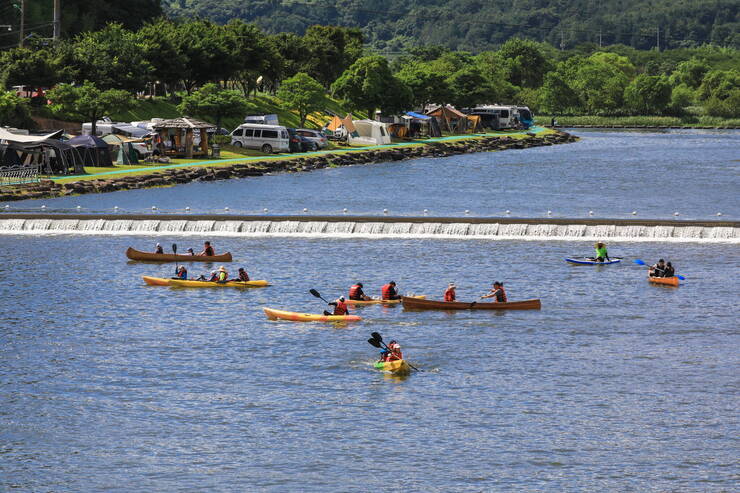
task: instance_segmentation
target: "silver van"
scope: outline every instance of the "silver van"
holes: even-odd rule
[[[267,154],[278,152],[287,152],[290,150],[289,143],[289,135],[286,127],[277,125],[247,124],[242,124],[231,133],[231,145],[252,149],[258,149]]]

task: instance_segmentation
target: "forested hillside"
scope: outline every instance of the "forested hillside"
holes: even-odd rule
[[[477,52],[497,46],[513,36],[548,42],[557,47],[571,48],[580,43],[622,44],[641,49],[652,49],[659,43],[661,48],[688,47],[710,42],[723,46],[740,47],[740,3],[736,0],[496,0],[411,0],[404,2],[376,0],[162,0],[166,14],[174,16],[209,18],[221,23],[237,18],[255,22],[271,33],[287,31],[302,34],[307,27],[316,24],[361,27],[367,43],[380,51],[391,52],[418,45],[441,45],[448,48]]]

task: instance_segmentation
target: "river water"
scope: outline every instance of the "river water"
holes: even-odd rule
[[[595,217],[631,217],[672,218],[675,211],[687,219],[712,219],[719,212],[727,219],[740,219],[740,130],[685,130],[638,132],[576,130],[575,134],[584,137],[577,143],[502,152],[468,154],[444,159],[426,158],[406,161],[344,167],[317,171],[224,181],[193,183],[176,187],[9,203],[9,210],[39,210],[43,204],[49,210],[113,211],[144,212],[155,206],[161,212],[183,212],[187,206],[194,213],[218,213],[229,207],[230,213],[253,214],[258,213],[299,214],[308,208],[308,214],[339,214],[345,209],[351,214],[379,215],[387,208],[389,215],[421,215],[425,209],[436,216],[460,216],[467,210],[470,216],[502,216],[507,210],[515,217],[545,217],[550,210],[553,217],[586,217],[591,210]]]
[[[2,321],[0,339],[0,491],[421,491],[732,491],[738,488],[739,288],[740,251],[736,244],[610,242],[610,255],[653,262],[660,256],[672,261],[687,279],[679,289],[649,285],[644,269],[629,261],[607,267],[570,266],[562,258],[591,253],[590,242],[269,237],[216,237],[216,250],[233,252],[232,270],[245,265],[253,278],[269,279],[274,285],[263,289],[182,290],[144,285],[140,275],[169,276],[175,266],[127,262],[122,252],[129,246],[150,250],[154,241],[197,249],[204,237],[191,235],[121,236],[0,235]],[[409,312],[400,307],[367,306],[356,310],[365,320],[345,326],[267,321],[262,306],[318,313],[326,307],[307,290],[317,288],[326,299],[336,297],[359,279],[373,295],[392,278],[403,292],[440,297],[448,281],[457,282],[459,299],[474,301],[494,279],[505,281],[510,300],[541,298],[542,310],[513,312]],[[378,351],[365,341],[374,330],[399,341],[409,361],[424,371],[400,380],[371,369]],[[707,180],[719,191],[712,196],[730,211],[736,200],[720,185],[738,174],[735,164],[727,163]],[[228,181],[149,191],[160,197],[180,191],[237,186]],[[310,181],[324,173],[354,173],[380,165],[284,176]],[[274,195],[288,197],[299,191],[281,183]],[[594,144],[585,143],[546,149],[558,153]],[[191,275],[219,266],[190,264]],[[705,194],[691,202],[714,210]],[[480,155],[428,161],[441,165]],[[309,207],[318,209],[327,197],[315,196]],[[420,204],[413,190],[403,198]],[[594,139],[608,139],[610,134],[594,132]],[[126,192],[110,196],[134,196],[145,192]],[[571,203],[561,198],[562,211]]]

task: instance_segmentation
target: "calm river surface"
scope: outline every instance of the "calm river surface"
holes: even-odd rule
[[[583,139],[578,143],[520,150],[471,154],[441,159],[424,159],[328,169],[306,173],[284,174],[239,180],[194,183],[175,187],[10,203],[10,210],[38,210],[42,204],[53,210],[110,211],[117,205],[121,211],[144,212],[155,206],[162,212],[182,211],[189,206],[193,213],[223,212],[227,206],[231,213],[262,213],[263,209],[276,214],[299,214],[307,207],[309,214],[337,214],[346,208],[349,214],[380,214],[387,208],[390,215],[420,215],[427,208],[430,215],[458,216],[469,210],[471,216],[501,216],[508,209],[514,217],[543,217],[551,210],[553,217],[584,217],[592,210],[595,217],[633,217],[668,218],[678,211],[681,218],[712,219],[720,212],[728,219],[740,219],[740,130],[698,130],[648,131],[642,132],[574,130]]]
[[[601,268],[568,266],[562,257],[591,252],[587,243],[456,240],[374,240],[275,238],[217,238],[217,249],[233,251],[236,261],[228,267],[246,266],[254,278],[270,279],[275,285],[264,289],[181,290],[143,285],[140,275],[168,275],[175,266],[127,262],[122,254],[129,244],[148,250],[150,241],[140,237],[0,236],[2,322],[0,341],[0,490],[5,491],[453,491],[737,491],[738,482],[738,398],[740,250],[734,245],[627,243],[609,245],[611,254],[654,261],[659,255],[673,261],[688,279],[679,289],[649,286],[643,269],[630,262]],[[473,300],[493,280],[505,280],[511,299],[542,298],[542,310],[501,313],[408,312],[399,307],[368,306],[357,310],[366,320],[345,327],[266,321],[261,306],[318,312],[325,306],[307,293],[311,287],[332,298],[360,279],[373,294],[390,278],[403,290],[439,297],[448,281],[457,281],[459,298]],[[377,351],[365,341],[373,330],[400,341],[409,360],[424,371],[399,380],[371,369]],[[202,237],[156,237],[162,244],[197,247]],[[191,274],[214,266],[194,264]],[[229,183],[191,187],[229,187]]]

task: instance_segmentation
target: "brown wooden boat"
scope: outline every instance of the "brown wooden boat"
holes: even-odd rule
[[[403,308],[410,309],[458,310],[466,310],[470,309],[477,310],[495,310],[512,309],[516,310],[537,309],[541,309],[541,303],[539,299],[505,302],[449,302],[406,297],[402,297]]]
[[[138,261],[161,262],[172,262],[176,261],[181,262],[232,262],[232,256],[230,252],[227,252],[219,255],[209,256],[189,255],[165,253],[161,254],[139,251],[129,247],[126,251],[126,255],[129,259]]]

